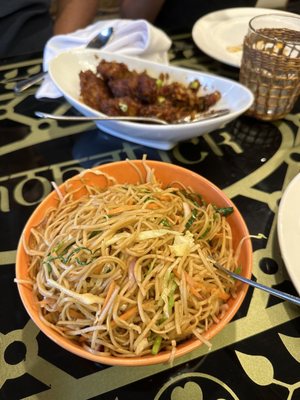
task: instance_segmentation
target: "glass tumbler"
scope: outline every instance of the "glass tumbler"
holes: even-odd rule
[[[240,82],[249,88],[254,93],[254,104],[247,110],[246,114],[262,120],[276,120],[282,118],[291,111],[296,101],[300,94],[300,17],[281,14],[266,14],[254,17],[250,20],[248,30],[243,43],[243,53],[239,78]]]

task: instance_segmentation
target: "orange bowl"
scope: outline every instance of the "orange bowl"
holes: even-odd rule
[[[168,163],[146,160],[147,165],[153,169],[157,180],[166,185],[176,180],[189,187],[194,191],[201,194],[206,201],[214,204],[219,207],[233,207],[234,211],[227,219],[232,229],[233,245],[235,250],[241,240],[249,235],[247,227],[239,211],[222,190],[203,177],[187,169]],[[170,359],[171,351],[162,351],[155,355],[138,356],[130,358],[126,358],[115,356],[105,356],[92,354],[75,342],[62,336],[42,321],[39,317],[37,304],[32,291],[28,284],[17,283],[21,299],[29,315],[42,332],[61,347],[79,356],[95,362],[111,365],[133,366],[152,365],[166,362]],[[206,340],[210,340],[225,327],[234,316],[243,302],[249,285],[240,284],[235,298],[230,298],[227,303],[228,309],[218,323],[214,323],[203,335]],[[126,161],[120,161],[99,166],[93,169],[100,170],[116,178],[119,183],[140,183],[140,176],[132,166]],[[26,242],[29,238],[31,228],[41,222],[48,208],[57,205],[57,195],[54,191],[49,194],[35,210],[24,227],[23,235]],[[18,245],[16,261],[16,280],[28,279],[28,267],[29,261],[28,256],[24,250],[21,237]],[[251,278],[252,264],[252,248],[250,240],[245,240],[239,256],[239,263],[242,267],[242,276]],[[195,337],[178,344],[176,348],[175,358],[182,356],[198,348],[203,343]],[[91,183],[104,188],[107,181],[100,176],[88,172],[84,177]],[[143,160],[132,161],[144,176]],[[79,182],[74,176],[67,181],[75,185]],[[65,183],[58,188],[63,192]]]

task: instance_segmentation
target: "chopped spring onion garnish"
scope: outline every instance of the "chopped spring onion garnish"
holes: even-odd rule
[[[126,112],[128,111],[128,105],[125,103],[120,102],[119,105],[120,110],[125,113]]]
[[[223,216],[227,216],[233,213],[233,207],[225,207],[221,208],[217,208],[216,211],[217,212]]]
[[[194,90],[198,90],[200,87],[200,82],[197,80],[192,81],[189,85],[189,88]]]
[[[159,354],[157,353],[159,352],[162,340],[162,337],[161,336],[157,336],[155,339],[152,349],[152,351],[151,351],[153,355]]]
[[[197,209],[193,209],[191,213],[191,216],[187,222],[185,226],[186,229],[189,229],[196,219],[196,218],[198,214],[198,213]]]

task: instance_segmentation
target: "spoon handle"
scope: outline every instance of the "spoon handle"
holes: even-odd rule
[[[186,118],[180,119],[174,122],[170,123],[162,119],[154,117],[132,116],[76,116],[60,115],[50,114],[38,111],[34,112],[36,116],[42,118],[46,118],[58,120],[69,121],[77,121],[81,122],[88,121],[104,121],[109,120],[139,122],[146,122],[164,125],[179,124],[186,124],[198,122],[209,119],[228,114],[231,111],[228,109],[221,109],[219,110],[213,110],[206,112],[197,115],[195,119]]]
[[[220,270],[226,273],[232,277],[249,285],[267,292],[270,294],[282,299],[286,300],[300,306],[300,298],[296,296],[288,294],[279,290],[269,287],[249,279],[233,272],[228,270],[221,265],[215,261],[214,261],[209,258],[210,261],[212,261],[213,265]]]
[[[20,93],[22,92],[33,85],[39,82],[43,79],[46,74],[46,72],[41,72],[21,81],[17,82],[14,88],[15,93]]]
[[[95,116],[70,116],[50,114],[38,111],[36,111],[35,114],[37,117],[65,121],[77,121],[81,122],[94,121],[123,121],[147,122],[160,124],[165,125],[169,124],[167,122],[158,118],[151,117],[133,116],[119,116],[113,117],[105,116],[101,117]]]

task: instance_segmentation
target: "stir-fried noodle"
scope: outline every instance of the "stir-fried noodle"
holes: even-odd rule
[[[140,184],[119,184],[112,178],[98,171],[107,178],[107,187],[101,189],[85,183],[84,174],[80,177],[87,193],[82,197],[76,196],[77,190],[66,187],[65,193],[57,193],[57,207],[51,208],[40,225],[32,228],[30,237],[24,247],[30,259],[29,274],[38,303],[40,319],[64,336],[76,341],[93,354],[132,357],[158,353],[162,350],[171,350],[177,344],[194,335],[203,341],[203,332],[220,319],[227,308],[227,299],[235,294],[235,282],[212,266],[209,256],[231,270],[237,269],[237,262],[233,251],[231,229],[225,215],[232,212],[232,208],[218,208],[212,204],[206,204],[202,197],[176,182],[165,188],[156,181],[154,174],[148,169],[147,181]]]

